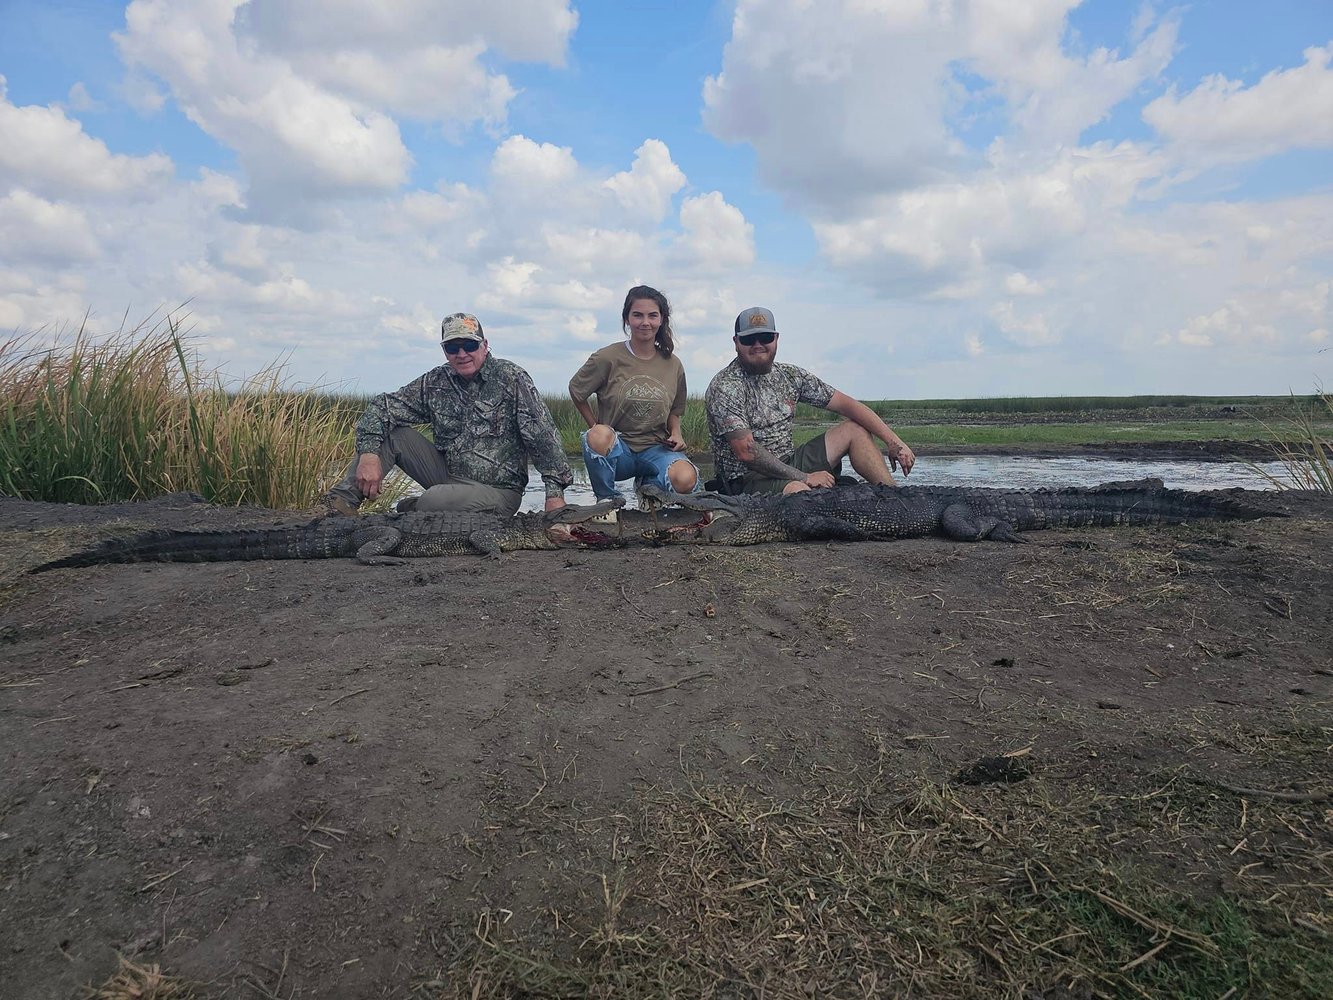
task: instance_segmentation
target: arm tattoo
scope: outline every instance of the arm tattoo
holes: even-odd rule
[[[807,477],[806,473],[780,460],[757,441],[753,441],[752,447],[754,456],[752,460],[746,463],[750,469],[763,476],[776,479],[784,479],[804,482]]]

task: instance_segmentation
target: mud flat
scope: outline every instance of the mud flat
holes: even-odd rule
[[[1309,501],[1288,518],[1143,529],[1037,532],[1029,545],[910,542],[721,548],[693,546],[515,553],[498,562],[458,557],[378,569],[337,561],[108,566],[24,576],[25,569],[115,531],[272,523],[277,513],[163,501],[90,508],[0,501],[0,981],[14,998],[68,998],[109,981],[121,957],[142,971],[157,966],[214,997],[803,996],[1327,996],[1330,961],[1333,585],[1328,503]]]

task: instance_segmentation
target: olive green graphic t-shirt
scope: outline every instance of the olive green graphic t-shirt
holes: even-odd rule
[[[641,359],[634,355],[626,342],[618,342],[594,352],[569,382],[569,391],[574,398],[586,401],[589,396],[597,395],[597,419],[617,430],[630,450],[639,451],[652,445],[665,443],[668,433],[668,419],[673,414],[679,416],[684,413],[687,398],[686,379],[682,364],[675,356],[665,357],[656,352],[650,359]]]

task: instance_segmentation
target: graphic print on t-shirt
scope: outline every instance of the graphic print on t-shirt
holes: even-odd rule
[[[665,386],[653,378],[643,375],[632,375],[625,379],[620,390],[624,400],[624,412],[630,418],[637,421],[658,419],[663,420],[670,407],[671,398]]]

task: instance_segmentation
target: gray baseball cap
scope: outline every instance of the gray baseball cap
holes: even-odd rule
[[[444,317],[441,328],[441,342],[464,339],[476,342],[484,342],[485,338],[482,326],[479,321],[474,315],[460,312]]]
[[[773,313],[764,307],[751,307],[741,312],[736,318],[734,331],[736,335],[742,335],[758,333],[777,333]]]

